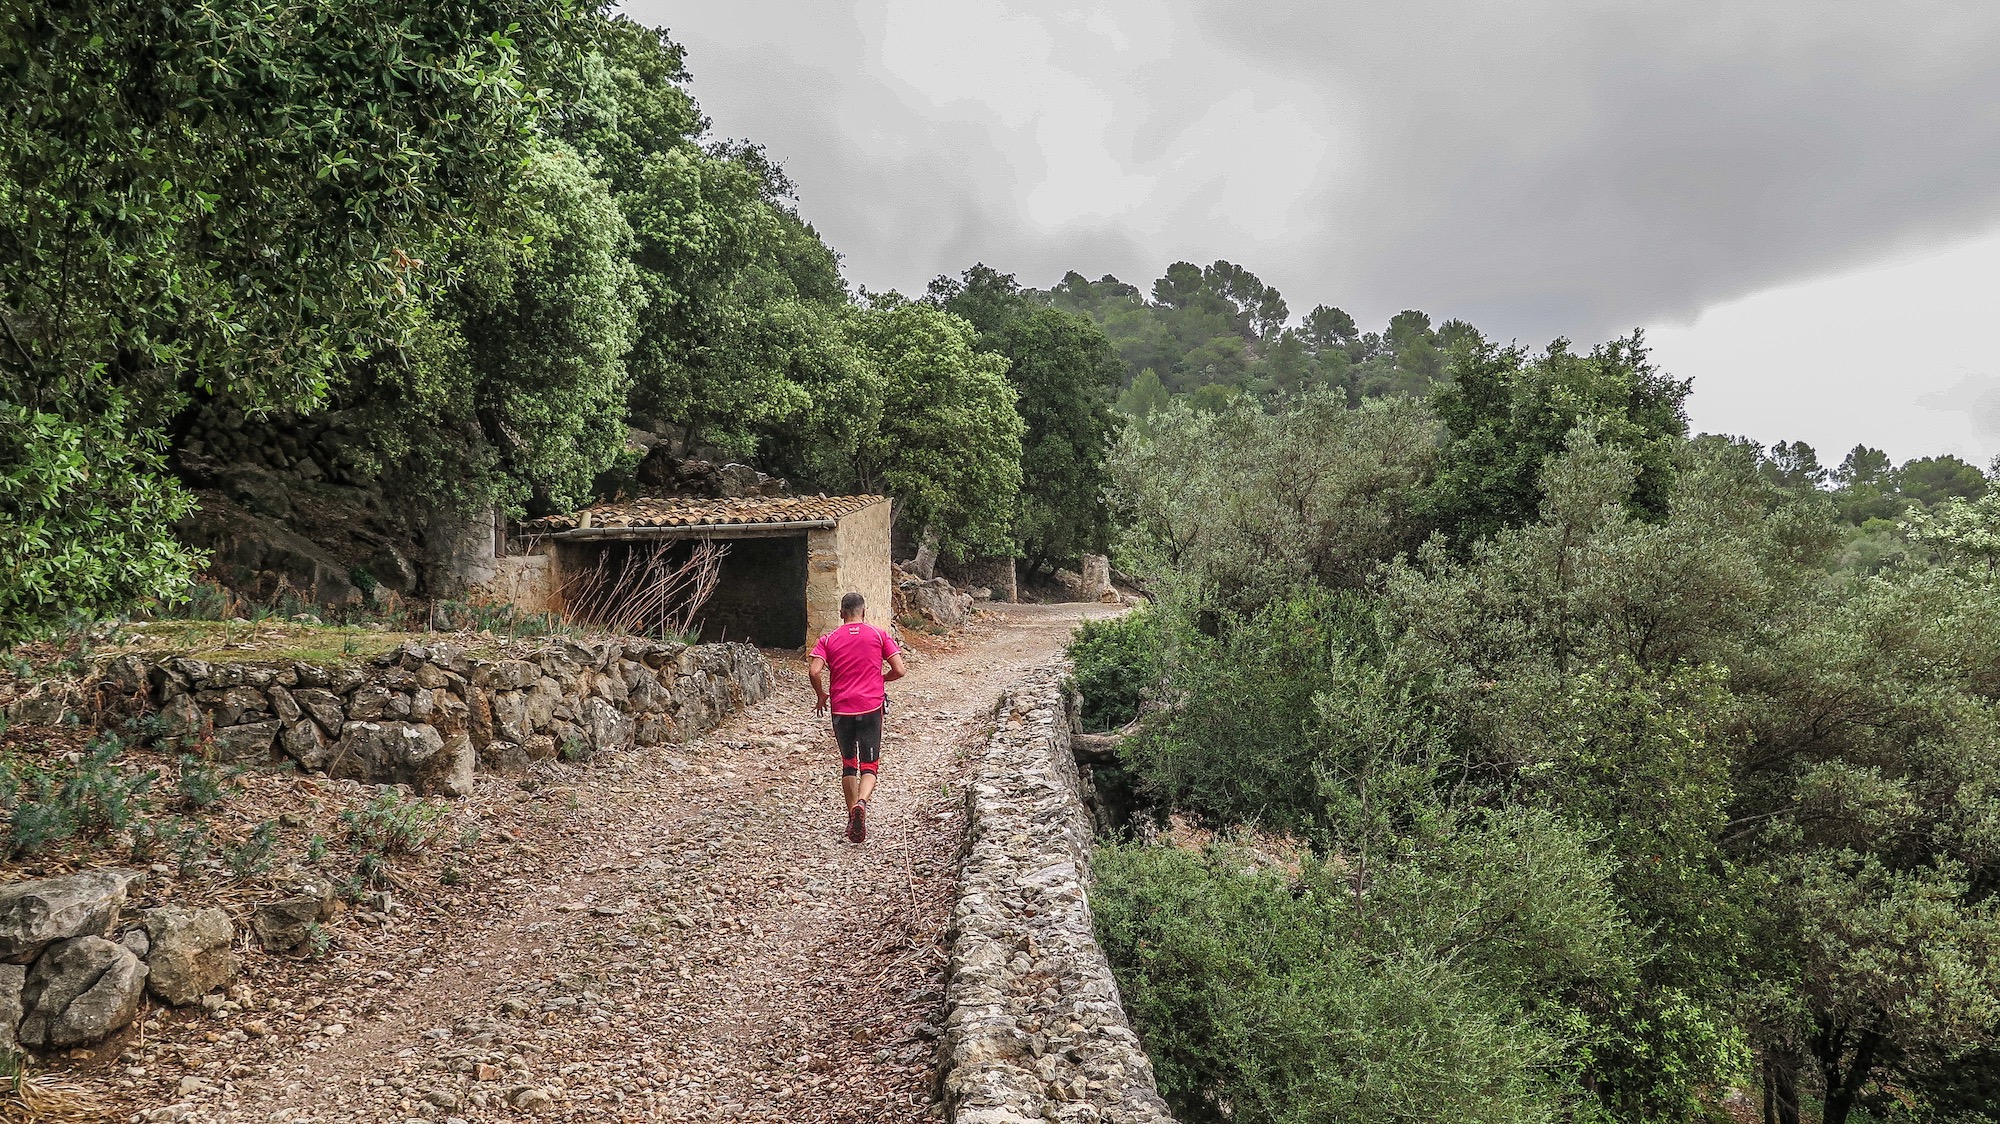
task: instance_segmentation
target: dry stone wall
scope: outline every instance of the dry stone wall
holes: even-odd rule
[[[258,764],[290,759],[301,768],[375,784],[405,784],[424,794],[463,795],[471,791],[476,770],[514,772],[536,760],[686,740],[716,726],[728,713],[766,697],[772,685],[769,663],[755,647],[738,643],[699,645],[637,640],[601,640],[590,642],[559,641],[478,656],[450,643],[411,643],[368,662],[329,667],[305,662],[209,662],[185,656],[123,657],[107,669],[104,685],[124,710],[155,712],[163,736],[207,740],[215,758],[229,763]]]
[[[1079,698],[1057,669],[1048,669],[1009,689],[997,705],[994,732],[974,763],[968,790],[967,847],[954,917],[943,1058],[947,1118],[960,1124],[1024,1124],[1048,1121],[1118,1124],[1173,1124],[1147,1059],[1126,1019],[1109,965],[1095,938],[1088,899],[1093,822],[1082,801],[1082,783],[1071,750],[1071,736],[1078,727]]]

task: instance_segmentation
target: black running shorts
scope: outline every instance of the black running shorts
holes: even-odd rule
[[[874,774],[878,772],[884,713],[881,708],[869,713],[853,715],[834,714],[832,718],[833,731],[842,757],[843,775],[854,776],[863,773]]]

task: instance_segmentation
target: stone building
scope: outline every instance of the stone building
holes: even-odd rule
[[[704,540],[726,547],[713,593],[699,615],[703,641],[740,640],[771,648],[804,648],[838,623],[840,597],[850,590],[864,594],[873,621],[889,628],[893,588],[890,553],[891,504],[886,496],[648,497],[606,504],[525,524],[495,564],[487,595],[531,612],[568,612],[582,582],[655,557],[685,558]]]

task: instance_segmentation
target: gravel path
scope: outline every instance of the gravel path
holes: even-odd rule
[[[134,1119],[281,1122],[548,1119],[686,1121],[725,1119],[870,1124],[935,1120],[934,1057],[942,1006],[943,941],[953,898],[964,807],[957,783],[1002,685],[1059,650],[1077,620],[1110,611],[1096,606],[998,606],[953,649],[918,655],[905,682],[893,686],[882,777],[865,846],[847,845],[830,733],[813,717],[802,657],[774,658],[778,693],[693,745],[640,751],[570,772],[519,805],[526,825],[468,874],[472,885],[430,901],[406,900],[372,921],[380,935],[308,976],[289,970],[260,997],[255,980],[224,1009],[124,1055],[130,1082],[167,1091]]]

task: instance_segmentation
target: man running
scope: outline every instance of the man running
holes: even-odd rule
[[[848,810],[847,839],[858,844],[866,839],[866,807],[876,785],[886,697],[884,684],[904,677],[905,669],[900,650],[888,633],[865,622],[866,602],[859,592],[848,592],[841,600],[842,623],[820,639],[810,653],[809,676],[817,697],[815,716],[825,713],[831,703],[833,731],[842,756],[842,789]]]

